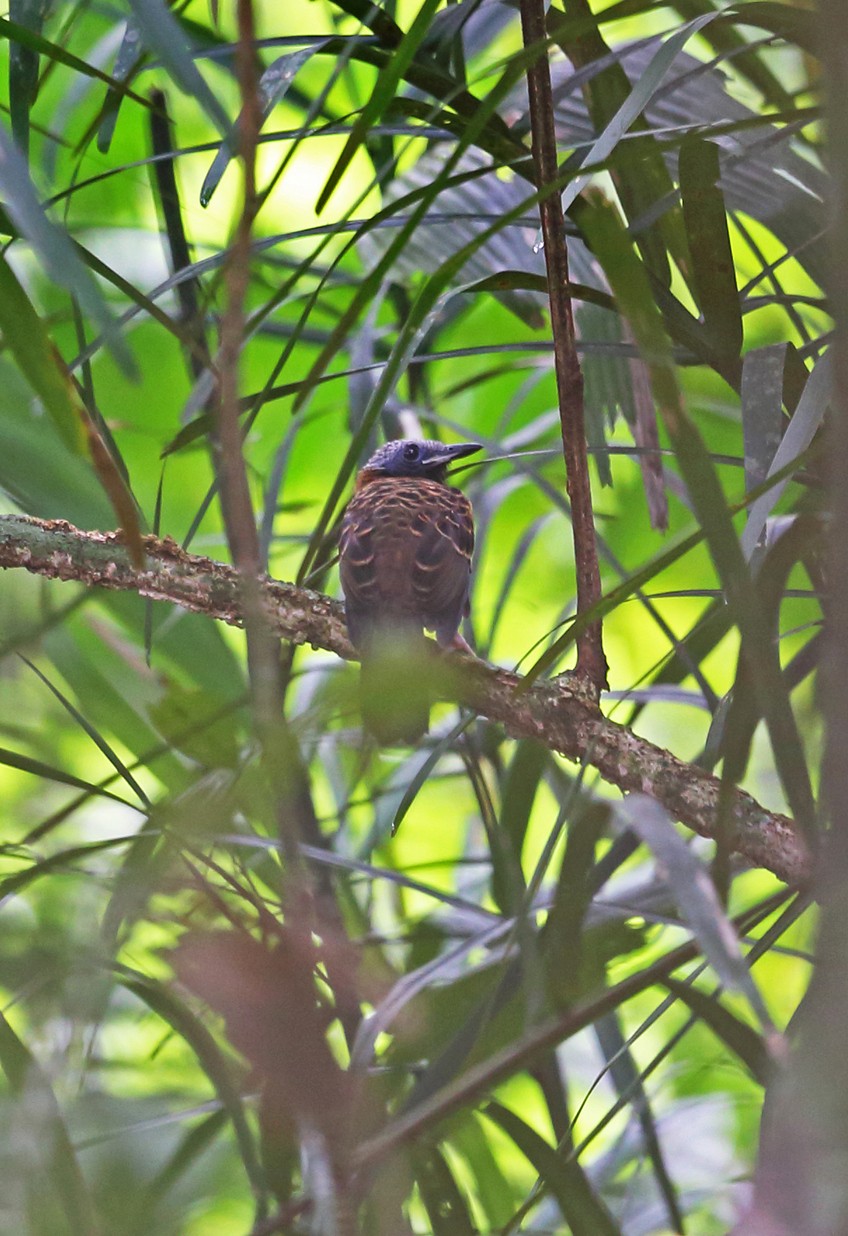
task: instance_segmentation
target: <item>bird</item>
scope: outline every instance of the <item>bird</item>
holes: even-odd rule
[[[343,515],[340,534],[340,575],[349,637],[361,656],[360,695],[364,728],[382,745],[416,744],[429,728],[429,702],[422,642],[423,630],[433,631],[438,646],[470,651],[458,628],[468,612],[474,532],[472,507],[466,495],[446,482],[447,466],[483,448],[476,442],[448,444],[430,440],[398,439],[379,447],[358,474],[353,495]]]

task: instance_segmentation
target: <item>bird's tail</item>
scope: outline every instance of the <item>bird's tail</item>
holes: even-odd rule
[[[363,726],[381,745],[415,745],[427,731],[429,724],[430,692],[425,640],[420,628],[381,625],[370,632],[361,650],[360,695]]]

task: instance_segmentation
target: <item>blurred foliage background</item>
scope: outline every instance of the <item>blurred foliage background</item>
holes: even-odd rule
[[[295,888],[258,767],[242,634],[176,608],[6,571],[0,581],[2,726],[0,1231],[11,1233],[513,1233],[724,1233],[748,1203],[764,1089],[808,980],[814,914],[804,894],[721,853],[715,893],[706,879],[716,847],[547,750],[442,704],[420,750],[374,751],[359,731],[355,668],[322,651],[283,648],[287,771],[305,858]],[[825,600],[819,434],[830,392],[817,15],[789,4],[563,3],[548,10],[549,46],[604,590],[632,582],[604,619],[610,683],[603,710],[684,759],[740,783],[771,811],[794,810],[817,794],[823,734],[814,692]],[[270,575],[338,595],[334,530],[356,468],[385,436],[479,440],[486,452],[457,478],[474,503],[478,535],[468,640],[488,660],[525,670],[558,640],[574,612],[574,577],[518,10],[498,0],[254,1],[254,58],[263,115],[240,381],[244,453],[262,553]],[[6,511],[107,529],[134,507],[140,527],[228,561],[209,434],[228,255],[242,207],[236,5],[202,0],[12,0],[0,27],[6,94],[0,140],[0,480]],[[649,321],[697,435],[685,458],[659,422],[641,344]],[[776,643],[783,674],[764,686],[738,654],[753,609]],[[799,742],[780,745],[762,715],[794,727]],[[565,671],[573,651],[560,639],[546,673]],[[92,462],[86,425],[96,428],[109,456]],[[534,1031],[554,1018],[560,1029],[531,1054]],[[464,1082],[496,1060],[489,1082],[465,1094]],[[734,607],[724,601],[744,574],[750,589]]]

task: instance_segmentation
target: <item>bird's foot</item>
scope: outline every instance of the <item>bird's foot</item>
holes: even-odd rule
[[[475,657],[476,655],[471,647],[458,631],[449,643],[444,646],[446,650],[461,652]]]

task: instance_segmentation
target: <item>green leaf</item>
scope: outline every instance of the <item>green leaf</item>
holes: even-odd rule
[[[121,797],[95,784],[40,761],[4,747],[0,747],[0,765],[14,768],[40,778],[78,789],[90,794],[99,795],[128,806],[132,805]]]
[[[761,1085],[766,1086],[773,1077],[774,1067],[765,1043],[756,1032],[727,1009],[716,997],[703,992],[692,985],[666,976],[662,981],[665,987],[687,1005],[746,1066]]]
[[[125,533],[135,564],[140,567],[143,559],[137,508],[123,473],[107,448],[61,358],[49,338],[39,317],[4,256],[0,253],[0,329],[11,352],[56,427],[65,446],[76,455],[88,455]],[[25,424],[30,418],[23,415],[18,426],[9,431],[26,434]],[[39,460],[39,473],[44,473],[44,460],[42,456]]]
[[[420,1151],[414,1154],[413,1163],[416,1180],[431,1223],[433,1236],[475,1236],[478,1230],[472,1221],[467,1203],[445,1158],[437,1147],[427,1151]]]
[[[85,454],[84,411],[78,396],[33,306],[4,256],[0,253],[0,326],[6,343],[24,375],[41,401],[45,410],[52,419],[64,443],[75,453],[81,455]]]
[[[604,1202],[594,1191],[589,1180],[580,1164],[569,1156],[568,1149],[556,1149],[514,1112],[500,1103],[492,1100],[484,1109],[484,1114],[499,1126],[528,1160],[539,1175],[542,1186],[553,1194],[573,1236],[621,1236],[621,1230]]]
[[[30,109],[36,98],[38,82],[39,62],[38,54],[30,47],[18,41],[13,41],[9,50],[9,106],[13,135],[24,156],[29,156],[29,125]],[[10,0],[9,11],[12,21],[39,35],[54,0]]]
[[[541,779],[551,759],[550,752],[540,743],[526,740],[517,744],[503,780],[499,824],[509,840],[515,859],[520,862],[531,813]],[[502,897],[502,904],[509,904]]]
[[[29,1050],[17,1035],[4,1015],[0,1012],[0,1064],[15,1098],[28,1109],[28,1122],[36,1126],[38,1151],[44,1170],[44,1187],[55,1192],[67,1220],[68,1230],[74,1236],[96,1236],[98,1227],[92,1202],[54,1093],[45,1074]]]
[[[260,127],[272,112],[275,106],[283,100],[301,67],[315,54],[323,49],[329,40],[321,39],[298,51],[279,57],[262,73],[257,90],[261,118]],[[203,207],[208,205],[225,171],[236,152],[238,131],[240,122],[240,117],[222,143],[204,179],[200,193],[200,202]]]
[[[737,24],[758,27],[774,33],[791,44],[796,45],[813,57],[820,58],[822,51],[822,29],[819,15],[814,11],[807,11],[792,4],[780,3],[773,0],[756,0],[752,3],[734,4],[730,10]]]
[[[829,351],[819,358],[810,374],[799,402],[768,468],[768,476],[773,476],[801,455],[810,445],[824,419],[831,397],[833,382],[832,358]],[[750,509],[747,524],[741,539],[742,550],[749,559],[760,538],[769,515],[790,481],[783,479],[755,500]]]
[[[783,412],[783,387],[787,345],[780,343],[754,349],[746,354],[743,363],[741,393],[741,410],[744,446],[746,490],[750,491],[765,481],[780,443],[785,423]],[[762,532],[758,544],[762,544]]]
[[[227,1059],[210,1032],[193,1012],[164,984],[126,966],[118,966],[116,970],[118,980],[127,990],[132,992],[158,1016],[166,1022],[194,1052],[231,1121],[244,1168],[251,1185],[260,1193],[264,1190],[264,1179],[252,1131],[246,1117],[239,1089],[234,1065]]]
[[[644,794],[631,794],[621,803],[614,806],[613,811],[625,826],[633,830],[652,851],[673,894],[679,911],[696,936],[705,956],[724,986],[745,996],[766,1033],[774,1032],[774,1025],[743,957],[737,936],[725,913],[709,873],[677,830],[667,813],[656,800]]]
[[[57,872],[66,873],[78,862],[86,862],[96,853],[128,844],[132,837],[114,838],[99,842],[89,842],[51,855],[47,858],[32,863],[23,870],[0,880],[0,903],[10,896],[19,894],[38,880]]]
[[[512,1209],[510,1187],[501,1164],[484,1132],[477,1114],[473,1113],[451,1130],[449,1141],[451,1146],[463,1157],[474,1179],[475,1193],[492,1229],[500,1229],[508,1222]]]
[[[184,30],[161,0],[130,0],[133,15],[146,46],[157,55],[170,73],[171,79],[176,86],[199,103],[222,136],[229,132],[230,123],[223,107],[201,74],[191,53],[189,42]]]
[[[774,757],[790,807],[801,827],[812,831],[815,821],[815,805],[804,751],[781,670],[770,627],[765,620],[717,473],[698,431],[685,410],[659,308],[653,296],[649,279],[615,208],[596,189],[585,193],[577,211],[578,222],[607,276],[620,309],[628,319],[635,338],[649,369],[652,389],[729,604],[741,634],[754,683],[769,732]],[[746,535],[753,526],[749,520]]]
[[[47,276],[74,296],[83,311],[90,315],[104,333],[108,345],[127,375],[133,375],[134,365],[131,354],[121,335],[113,315],[92,276],[83,264],[68,234],[50,221],[42,207],[25,160],[4,129],[0,126],[0,191],[8,214],[20,234],[30,242]]]
[[[638,137],[632,131],[616,146],[610,169],[619,197],[628,220],[638,230],[636,239],[647,265],[666,287],[670,284],[670,271],[666,249],[684,272],[688,271],[689,260],[679,207],[674,195],[674,184],[666,164],[661,146],[655,137],[645,133],[649,126],[641,112],[634,120],[631,128],[641,131]],[[623,107],[628,106],[632,88],[624,68],[601,35],[587,0],[569,1],[566,12],[552,4],[548,12],[547,29],[579,71],[586,73],[593,68],[583,88],[591,120],[596,132],[601,133]],[[657,218],[657,208],[660,203],[665,207]],[[642,221],[649,216],[652,222],[646,227]]]
[[[720,171],[718,146],[714,143],[696,136],[683,140],[679,157],[679,173],[684,217],[693,267],[694,286],[709,338],[715,350],[730,360],[741,354],[743,331],[735,268],[723,195],[718,185]]]
[[[113,767],[117,773],[144,806],[150,805],[147,795],[111,745],[95,726],[90,723],[87,719],[46,675],[29,659],[21,654],[21,659],[51,692],[66,711],[87,735]]]
[[[100,123],[97,135],[97,148],[102,153],[106,153],[109,149],[116,125],[120,107],[126,94],[126,84],[131,80],[143,61],[145,52],[141,46],[141,37],[138,25],[131,20],[126,23],[124,35],[113,69],[114,86],[109,89],[103,104]]]
[[[606,163],[614,151],[662,83],[685,44],[690,38],[718,16],[718,12],[713,11],[688,22],[662,43],[647,67],[626,98],[586,154],[582,162],[585,167]],[[575,178],[565,189],[562,196],[563,211],[567,211],[590,181],[589,174]]]
[[[368,132],[394,97],[398,87],[414,57],[418,48],[427,35],[432,17],[442,0],[423,0],[412,25],[396,48],[386,67],[380,75],[367,103],[360,113],[340,155],[316,203],[316,214],[320,214],[337,186],[359,147],[363,144]]]
[[[213,696],[205,689],[184,686],[171,681],[165,694],[147,710],[150,719],[172,748],[181,751],[205,767],[236,768],[239,755],[236,730],[231,717],[232,706]]]

